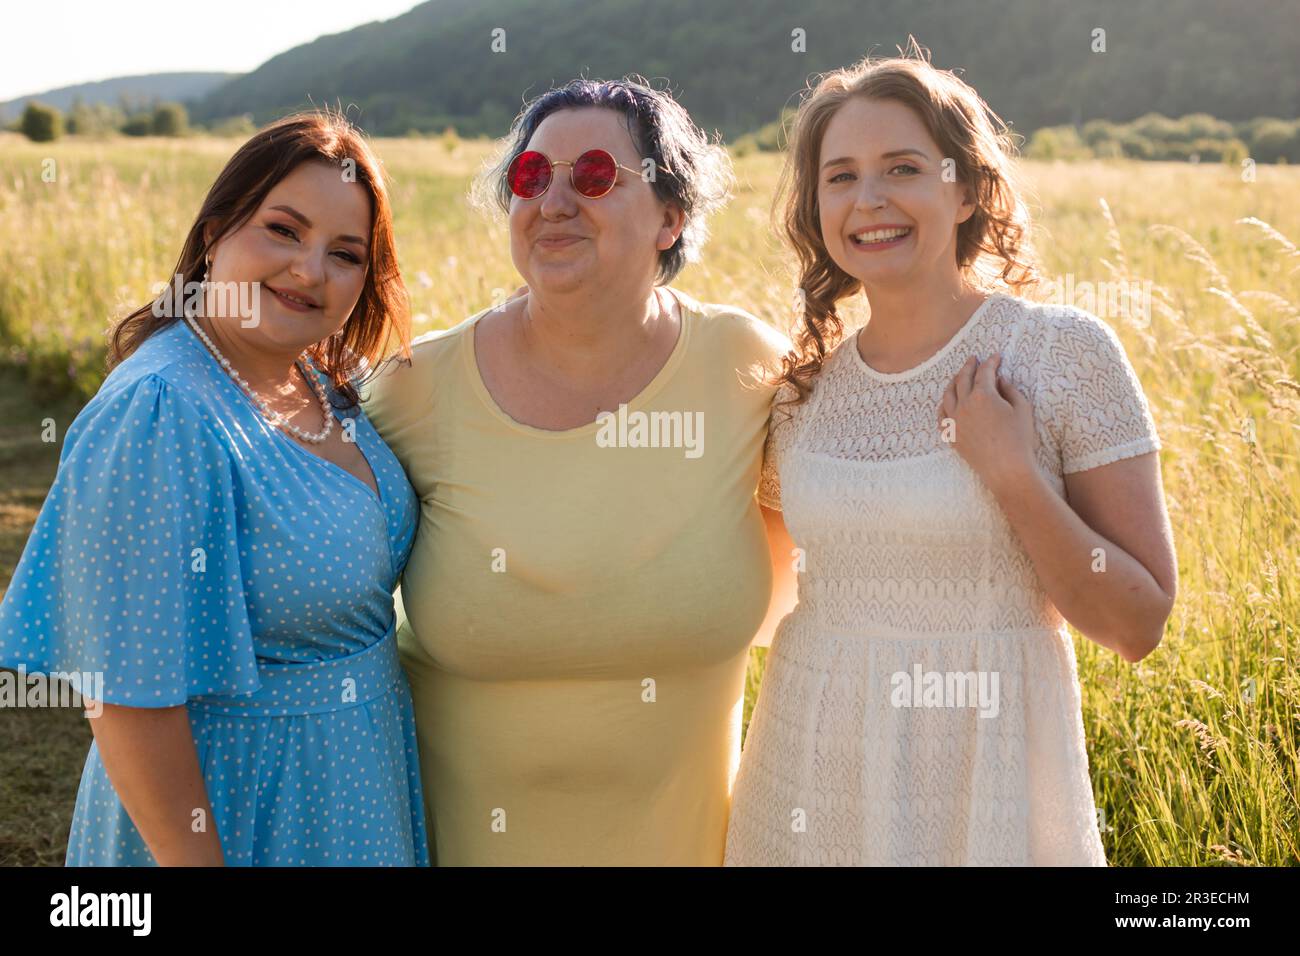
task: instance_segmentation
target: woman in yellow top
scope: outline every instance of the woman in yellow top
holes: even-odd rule
[[[725,159],[670,96],[639,83],[577,80],[533,100],[516,119],[502,163],[483,180],[509,217],[512,257],[530,292],[414,342],[412,364],[393,366],[377,379],[365,410],[406,469],[422,503],[418,533],[400,590],[404,613],[398,639],[414,698],[429,831],[439,865],[721,865],[739,749],[744,676],[750,642],[792,603],[789,539],[782,532],[770,541],[755,494],[774,387],[766,374],[790,346],[786,338],[741,309],[701,303],[665,287],[704,240],[704,218],[725,200],[730,175]]]

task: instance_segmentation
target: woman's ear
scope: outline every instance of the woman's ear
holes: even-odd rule
[[[658,246],[659,250],[666,250],[672,248],[675,244],[684,228],[685,222],[685,214],[680,207],[672,203],[667,203],[665,206],[663,222],[660,230]]]
[[[957,224],[965,223],[974,213],[978,207],[975,200],[973,187],[968,185],[964,187],[964,199],[959,209],[958,216],[956,220]]]
[[[203,228],[203,237],[205,252],[204,254],[205,262],[213,256],[215,251],[212,247],[213,228],[210,224],[206,224]]]

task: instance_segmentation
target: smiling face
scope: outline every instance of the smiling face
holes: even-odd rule
[[[870,287],[925,283],[944,270],[956,270],[956,227],[976,211],[961,183],[943,180],[943,157],[918,114],[898,101],[854,97],[843,104],[827,124],[818,159],[818,196],[821,233],[829,255],[842,270]]]
[[[550,160],[565,162],[553,168],[551,185],[542,196],[529,200],[512,195],[509,212],[511,255],[516,268],[531,289],[545,294],[614,287],[633,288],[652,285],[660,250],[671,248],[685,222],[679,210],[658,200],[650,183],[634,172],[642,169],[642,160],[620,112],[598,106],[559,110],[542,121],[527,144],[528,149],[543,152]],[[594,147],[608,151],[622,167],[614,187],[600,199],[589,199],[573,189],[569,164]]]
[[[210,280],[216,283],[259,283],[257,324],[246,328],[242,322],[222,322],[223,330],[252,346],[295,353],[332,335],[344,326],[360,297],[367,275],[372,205],[367,188],[358,181],[345,181],[341,168],[324,162],[305,162],[293,170],[271,189],[254,214],[241,227],[221,238],[213,250]],[[231,315],[225,307],[220,314]]]

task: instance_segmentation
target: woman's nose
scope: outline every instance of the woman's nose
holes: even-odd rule
[[[570,181],[567,167],[557,167],[553,172],[553,179],[545,194],[541,198],[540,212],[544,217],[550,219],[569,217],[577,213],[577,197]]]
[[[324,260],[328,252],[324,249],[315,249],[303,248],[293,259],[290,266],[290,272],[304,284],[310,286],[319,284],[323,281],[324,273]]]
[[[873,177],[867,176],[862,179],[856,197],[855,206],[860,209],[874,209],[884,205],[884,191],[881,184]]]

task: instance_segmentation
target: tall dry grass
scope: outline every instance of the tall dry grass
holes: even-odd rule
[[[1149,316],[1132,304],[1098,304],[1095,311],[1116,328],[1146,389],[1164,446],[1161,458],[1180,559],[1180,596],[1161,648],[1136,666],[1076,637],[1092,773],[1108,858],[1116,865],[1297,864],[1300,860],[1297,733],[1300,711],[1297,653],[1300,499],[1297,435],[1300,400],[1300,252],[1300,170],[1261,166],[1250,183],[1237,167],[1115,162],[1029,164],[1046,273],[1084,283],[1150,283]],[[237,144],[226,140],[62,142],[40,146],[0,135],[0,359],[23,370],[34,414],[57,393],[92,394],[102,375],[103,332],[111,317],[147,300],[151,283],[164,280],[207,185]],[[481,221],[466,203],[467,182],[488,150],[485,143],[383,140],[376,143],[390,173],[402,267],[411,290],[418,331],[450,325],[518,285],[502,226]],[[703,263],[689,267],[676,284],[704,300],[733,302],[781,325],[793,301],[788,261],[769,227],[768,206],[778,171],[774,156],[740,158],[736,200],[718,220]],[[761,678],[763,653],[755,652],[746,699],[746,720]],[[54,181],[41,177],[54,159]]]

